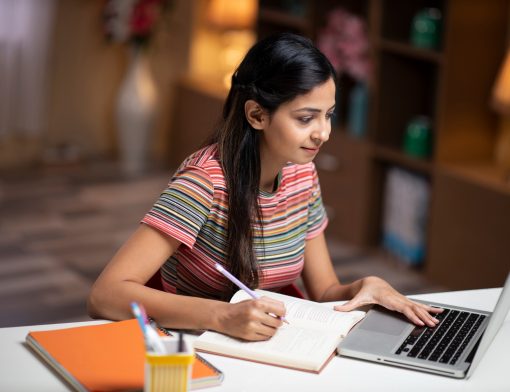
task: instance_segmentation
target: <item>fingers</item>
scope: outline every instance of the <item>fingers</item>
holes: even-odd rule
[[[272,318],[276,318],[278,319],[285,316],[286,312],[285,306],[283,302],[279,301],[266,297],[262,297],[256,301],[261,307],[260,309],[267,314],[271,314]]]
[[[414,302],[406,299],[401,309],[403,310],[397,309],[395,310],[399,310],[403,313],[415,324],[421,326],[435,327],[439,322],[431,313],[437,314],[442,312],[442,309],[434,308],[424,304]]]
[[[415,301],[410,301],[415,312],[415,313],[420,319],[423,323],[430,327],[433,327],[439,323],[439,320],[434,317],[435,314],[441,313],[444,309],[436,308],[424,304],[413,302]]]
[[[274,336],[277,330],[282,324],[282,320],[277,317],[285,315],[285,307],[281,302],[264,298],[242,301],[235,304],[228,304],[228,308],[223,323],[223,330],[226,334],[247,340],[254,341],[266,340]]]
[[[433,316],[442,312],[444,310],[412,301],[398,292],[383,280],[375,277],[363,278],[361,288],[355,296],[350,301],[343,305],[338,305],[333,308],[339,311],[350,311],[360,306],[375,303],[385,307],[390,310],[398,311],[404,314],[412,322],[417,325],[422,326],[426,325],[433,328],[439,321]]]
[[[426,305],[423,306],[426,306],[428,312],[431,313],[439,314],[443,312],[445,310],[442,308],[434,307]]]
[[[435,326],[436,322],[434,320],[427,312],[420,308],[411,305],[404,308],[403,313],[407,316],[410,321],[419,326],[423,326],[427,325],[427,326],[431,327]]]
[[[282,303],[278,303],[274,301],[268,301],[262,298],[257,300],[251,301],[250,318],[251,319],[248,326],[249,334],[249,340],[257,341],[270,339],[282,324],[281,319],[277,317],[285,315],[285,309]]]
[[[253,330],[254,336],[253,340],[267,340],[274,336],[276,333],[278,328],[271,327],[263,324],[260,324]]]
[[[334,310],[338,311],[345,312],[351,311],[361,306],[362,306],[356,299],[352,299],[354,300],[351,300],[342,305],[338,305],[334,306]]]
[[[267,340],[274,336],[278,328],[271,327],[263,324],[255,320],[254,320],[244,325],[244,327],[240,333],[235,334],[231,332],[231,334],[245,340],[252,341],[262,341]]]

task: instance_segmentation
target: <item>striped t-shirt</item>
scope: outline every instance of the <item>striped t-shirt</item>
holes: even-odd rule
[[[194,153],[184,161],[150,211],[143,218],[142,222],[180,241],[181,245],[161,268],[162,282],[165,290],[172,293],[209,298],[219,298],[229,285],[224,276],[213,267],[216,262],[225,266],[226,252],[228,201],[225,178],[220,163],[216,145],[211,145]],[[322,202],[318,177],[313,163],[303,165],[288,164],[282,169],[277,189],[273,194],[260,190],[258,198],[263,220],[263,246],[258,225],[254,224],[254,251],[259,263],[259,289],[277,289],[293,282],[303,270],[305,241],[319,235],[327,226],[327,219]]]

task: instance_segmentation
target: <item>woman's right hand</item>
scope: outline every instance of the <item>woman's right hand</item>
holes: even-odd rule
[[[266,297],[262,297],[258,299],[242,301],[238,303],[226,303],[223,311],[219,314],[217,331],[238,338],[253,341],[258,341],[267,340],[273,336],[282,324],[280,317],[285,316],[285,307],[282,302]]]

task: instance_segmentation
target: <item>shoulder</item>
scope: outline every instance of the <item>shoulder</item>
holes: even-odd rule
[[[187,157],[180,166],[172,178],[172,182],[184,177],[194,177],[196,181],[202,182],[210,188],[215,188],[218,183],[224,183],[224,178],[223,171],[219,159],[217,146],[215,144],[204,147]]]
[[[219,161],[218,150],[216,144],[212,144],[202,148],[198,150],[186,158],[179,167],[179,171],[185,169],[189,167],[204,168],[208,168],[212,166],[219,166]]]

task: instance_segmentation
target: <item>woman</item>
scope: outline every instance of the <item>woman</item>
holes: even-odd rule
[[[266,298],[231,304],[226,302],[236,289],[213,266],[217,261],[250,287],[277,290],[302,276],[309,297],[316,301],[351,300],[344,305],[335,307],[340,311],[347,311],[366,304],[376,303],[403,313],[416,324],[434,326],[437,321],[431,314],[439,310],[408,300],[380,278],[370,277],[347,284],[340,284],[334,272],[324,237],[327,220],[321,198],[319,182],[313,161],[322,144],[328,140],[335,103],[335,72],[328,60],[308,39],[292,34],[281,34],[264,39],[252,47],[232,77],[232,85],[224,106],[222,122],[209,144],[186,159],[174,175],[166,189],[133,235],[118,251],[93,286],[88,303],[90,316],[112,319],[131,318],[129,303],[134,300],[143,303],[150,315],[162,326],[179,329],[208,329],[249,340],[269,339],[281,324],[280,317],[286,315],[283,303]],[[143,286],[150,277],[161,268],[164,292]]]

